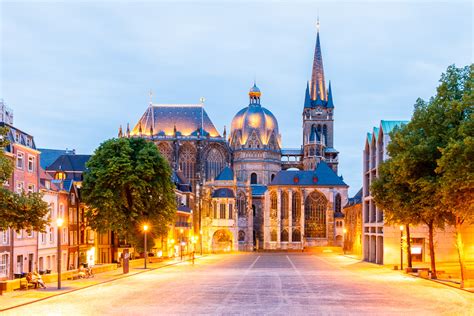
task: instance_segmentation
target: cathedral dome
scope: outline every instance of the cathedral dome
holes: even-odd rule
[[[268,110],[260,105],[260,97],[261,93],[258,87],[254,84],[249,93],[250,101],[249,105],[238,112],[233,118],[231,126],[231,143],[240,142],[240,145],[245,145],[248,139],[254,132],[263,146],[268,145],[273,135],[274,136],[274,140],[279,147],[279,139],[278,122],[274,115]]]

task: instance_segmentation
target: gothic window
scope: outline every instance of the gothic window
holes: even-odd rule
[[[226,217],[226,205],[225,203],[221,203],[220,206],[220,217],[221,219],[225,219]]]
[[[208,153],[206,157],[206,179],[210,180],[213,179],[221,172],[225,165],[225,159],[224,155],[220,150],[216,148],[212,148]]]
[[[272,219],[276,219],[277,217],[277,196],[275,192],[272,192],[270,196],[270,216]]]
[[[257,175],[256,173],[252,173],[251,175],[251,179],[250,180],[251,184],[257,184]]]
[[[246,200],[245,196],[242,192],[238,194],[237,201],[237,208],[239,217],[244,218],[246,217]]]
[[[292,219],[293,225],[297,225],[300,223],[301,205],[301,196],[298,192],[294,192],[292,198]]]
[[[191,180],[194,178],[196,159],[196,152],[195,148],[191,145],[190,144],[186,144],[181,147],[179,157],[179,165],[180,169],[185,177],[189,180]]]
[[[334,208],[335,206],[335,211],[336,213],[340,213],[341,211],[341,197],[339,193],[337,193],[335,197]]]
[[[260,143],[257,136],[256,132],[253,132],[251,136],[248,140],[247,143],[247,147],[250,148],[258,148],[260,147]]]
[[[314,147],[311,147],[309,150],[309,156],[314,156],[315,150],[314,152]]]
[[[323,195],[317,192],[313,192],[306,198],[305,205],[305,236],[312,238],[326,238],[326,215],[327,201]]]
[[[295,242],[300,242],[301,240],[301,235],[300,230],[296,229],[294,229],[292,233],[292,241]]]
[[[323,138],[326,143],[327,141],[327,126],[325,123],[323,126]]]
[[[256,215],[256,207],[253,203],[252,206],[253,217],[257,216]]]
[[[173,152],[172,148],[169,143],[163,142],[162,142],[157,145],[157,146],[160,153],[168,162],[171,166],[173,159]]]
[[[233,206],[230,202],[228,205],[229,209],[229,214],[228,218],[231,219],[233,219]]]
[[[271,240],[272,242],[276,242],[277,240],[277,232],[274,228],[271,232]]]
[[[242,230],[240,230],[238,234],[238,241],[240,242],[244,242],[245,240],[245,232]]]
[[[322,136],[321,138],[322,134],[321,136],[322,132],[322,127],[319,123],[317,127],[317,132],[320,137],[321,140]]]
[[[288,209],[289,211],[288,204],[288,193],[286,192],[282,192],[281,197],[281,219],[284,220],[288,219]]]
[[[272,182],[275,177],[275,174],[272,174],[271,176],[271,180]]]
[[[285,229],[281,231],[281,236],[280,241],[283,242],[287,242],[289,241],[288,237],[289,239],[288,231]]]
[[[213,205],[213,218],[216,219],[217,219],[217,202],[214,202]]]

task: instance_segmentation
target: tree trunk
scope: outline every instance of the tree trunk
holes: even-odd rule
[[[433,279],[437,279],[436,270],[435,256],[434,237],[434,225],[433,221],[431,221],[427,224],[429,231],[429,247],[430,251],[431,271],[431,278]]]
[[[409,268],[412,268],[412,261],[411,244],[410,229],[410,225],[408,224],[406,224],[406,229],[407,247],[407,263]]]
[[[458,258],[460,266],[461,278],[461,282],[460,287],[464,289],[465,278],[466,280],[466,270],[464,254],[464,247],[461,232],[462,225],[463,221],[460,217],[456,217],[455,228],[456,242],[456,246],[458,254]]]

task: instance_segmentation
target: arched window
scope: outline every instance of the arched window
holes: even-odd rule
[[[325,197],[321,194],[317,192],[313,192],[306,198],[305,205],[305,236],[311,238],[326,238],[326,217],[327,201]]]
[[[272,192],[270,196],[270,216],[272,219],[276,219],[277,217],[277,197],[276,192]]]
[[[258,148],[260,147],[260,143],[258,139],[258,137],[255,130],[249,138],[247,142],[247,147],[250,148]]]
[[[288,212],[289,208],[288,205],[288,193],[284,191],[283,191],[281,195],[281,219],[284,220],[288,219]]]
[[[179,155],[179,165],[180,169],[185,177],[189,180],[190,180],[194,179],[196,159],[196,152],[195,148],[191,145],[190,144],[186,144],[181,147]]]
[[[245,218],[247,214],[246,213],[246,199],[244,193],[240,192],[238,195],[237,200],[237,204],[238,216],[241,218]]]
[[[210,180],[213,179],[221,172],[225,165],[225,159],[224,155],[220,150],[216,148],[211,148],[208,152],[206,156],[206,179]]]
[[[245,232],[242,230],[240,230],[238,234],[238,241],[240,242],[244,242],[245,240]]]
[[[301,195],[297,192],[293,192],[292,201],[292,220],[293,226],[299,225],[301,216]]]
[[[273,242],[277,241],[277,232],[274,228],[271,232],[271,236],[269,237],[271,237],[271,241],[273,241]]]
[[[317,132],[321,140],[322,136],[322,127],[319,123],[317,127]]]
[[[335,197],[334,206],[335,211],[336,213],[340,213],[341,211],[341,197],[339,193],[337,193]]]
[[[289,239],[288,231],[285,229],[281,231],[281,235],[280,240],[282,242],[287,242],[289,241],[288,237]]]
[[[250,183],[253,184],[257,184],[257,175],[256,173],[252,173],[251,176]]]
[[[173,150],[170,144],[166,142],[162,142],[157,145],[157,146],[160,153],[168,162],[171,165],[173,161]]]
[[[300,242],[301,240],[301,235],[300,230],[296,229],[294,229],[292,233],[292,241],[295,242]]]
[[[252,206],[253,217],[257,216],[256,215],[256,207],[253,203]]]
[[[271,180],[272,182],[275,177],[275,174],[272,174],[271,176]]]
[[[322,140],[323,138],[326,143],[327,145],[327,126],[325,123],[323,126],[323,135]]]

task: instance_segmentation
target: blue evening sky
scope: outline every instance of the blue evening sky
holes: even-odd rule
[[[315,22],[319,11],[321,26],[320,34],[326,78],[331,80],[335,105],[335,146],[340,152],[340,173],[351,187],[350,193],[354,194],[361,186],[362,154],[366,133],[382,119],[392,120],[409,119],[415,99],[433,96],[441,73],[451,64],[462,66],[473,62],[473,5],[470,1],[428,2],[335,1],[301,2],[289,1],[260,1],[132,2],[126,1],[72,2],[1,2],[0,7],[1,29],[0,96],[14,111],[16,126],[35,136],[37,147],[58,148],[74,148],[80,153],[91,153],[103,140],[116,136],[119,125],[135,124],[147,107],[149,89],[154,90],[154,103],[198,103],[201,96],[206,97],[206,110],[221,134],[225,125],[229,128],[233,115],[248,104],[247,93],[255,77],[262,92],[262,104],[274,113],[278,120],[284,147],[299,147],[302,142],[302,111],[306,81],[310,79],[316,33]]]

